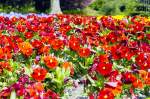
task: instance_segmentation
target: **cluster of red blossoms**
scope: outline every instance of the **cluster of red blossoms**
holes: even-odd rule
[[[148,27],[150,26],[150,22],[147,18],[138,16],[132,17],[126,17],[120,20],[113,18],[110,16],[102,16],[99,20],[99,18],[89,16],[67,15],[52,15],[40,17],[36,15],[29,15],[26,17],[15,17],[7,18],[9,17],[0,16],[0,73],[3,77],[3,70],[5,69],[12,72],[16,69],[14,65],[12,67],[10,64],[10,59],[13,65],[12,61],[18,63],[24,68],[24,66],[30,70],[26,70],[21,74],[16,74],[20,77],[25,72],[31,80],[27,82],[23,83],[19,81],[6,86],[7,88],[0,89],[0,97],[5,98],[11,95],[11,91],[17,91],[17,96],[21,96],[28,97],[24,99],[50,99],[48,98],[56,99],[61,97],[65,94],[62,90],[66,84],[65,80],[68,76],[65,75],[65,71],[69,71],[69,75],[72,79],[84,76],[86,80],[84,83],[87,89],[85,92],[89,94],[90,99],[113,99],[117,97],[123,98],[123,95],[137,99],[139,90],[142,92],[144,88],[149,90],[150,82],[150,32]],[[54,77],[57,84],[55,85],[52,78],[49,77]],[[59,74],[58,70],[62,70],[62,74]],[[22,78],[17,78],[15,78],[18,80]]]

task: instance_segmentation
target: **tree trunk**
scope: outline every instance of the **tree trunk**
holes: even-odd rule
[[[62,12],[60,6],[60,0],[51,0],[51,14],[62,14]]]

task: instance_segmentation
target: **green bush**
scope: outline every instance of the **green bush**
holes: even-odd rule
[[[99,14],[106,15],[123,15],[121,14],[126,15],[132,15],[130,14],[135,13],[136,9],[136,7],[137,3],[136,0],[108,0],[110,1],[106,0],[96,0],[91,6],[90,4],[90,8],[96,10]]]

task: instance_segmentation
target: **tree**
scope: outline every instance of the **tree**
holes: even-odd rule
[[[75,9],[79,9],[83,8],[87,6],[96,0],[51,0],[51,14],[62,13],[61,9],[62,7],[62,10],[67,10],[70,9],[68,10],[72,9],[70,10]]]
[[[60,1],[58,0],[51,0],[51,14],[57,14],[55,13],[61,14],[62,12],[60,6]]]

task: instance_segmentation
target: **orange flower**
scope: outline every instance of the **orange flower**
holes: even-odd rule
[[[73,75],[74,74],[74,70],[73,66],[71,62],[64,62],[62,65],[62,66],[65,70],[70,69],[70,74]]]
[[[12,58],[11,49],[10,47],[6,46],[7,47],[3,48],[3,54],[5,55],[5,59],[11,59]]]
[[[62,66],[64,69],[68,69],[68,68],[72,67],[72,66],[71,62],[64,62],[62,65]]]
[[[150,86],[150,73],[149,76],[148,76],[146,81],[145,82],[146,85]]]
[[[38,51],[41,55],[43,53],[44,54],[48,54],[50,49],[48,46],[44,46],[40,48],[39,47]]]
[[[51,69],[57,68],[56,67],[58,64],[58,62],[55,57],[49,56],[45,56],[44,59],[44,61],[47,67]]]
[[[44,87],[42,83],[41,82],[37,82],[34,84],[34,88],[38,91],[40,91],[44,90]]]
[[[108,57],[108,55],[106,54],[104,55],[100,55],[99,57],[99,61],[102,62],[109,62]]]
[[[142,89],[143,88],[143,84],[141,80],[137,79],[137,80],[132,83],[132,84],[134,88],[138,88]]]
[[[33,50],[32,49],[32,45],[28,42],[21,42],[23,43],[19,43],[18,46],[20,50],[24,55],[29,56],[32,54]]]
[[[118,84],[114,87],[110,85],[107,84],[106,88],[110,89],[115,96],[121,93],[122,91],[122,84],[119,82],[116,83]]]
[[[139,70],[139,74],[142,79],[143,79],[145,84],[148,85],[150,85],[150,73],[146,71],[142,70]]]
[[[4,57],[4,53],[2,48],[0,48],[0,59],[3,59]]]
[[[3,69],[5,69],[9,71],[12,71],[13,70],[9,63],[7,62],[3,62],[5,61],[1,62],[0,63],[0,75],[3,71]]]

